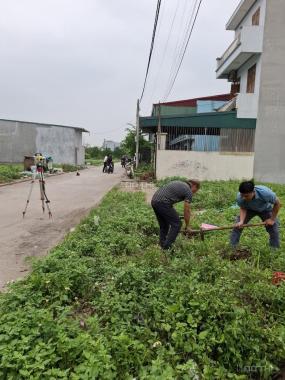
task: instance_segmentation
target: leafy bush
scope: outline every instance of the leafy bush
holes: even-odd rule
[[[8,292],[0,297],[0,379],[23,379],[162,379],[246,379],[250,378],[269,379],[285,362],[285,284],[274,286],[271,282],[273,271],[284,270],[285,262],[284,248],[273,254],[267,246],[266,235],[262,228],[244,232],[243,242],[251,248],[251,256],[245,261],[231,261],[220,256],[228,246],[228,235],[224,232],[209,233],[204,241],[188,240],[181,236],[177,239],[173,256],[166,255],[157,247],[158,227],[151,208],[145,204],[143,193],[125,193],[115,190],[107,195],[99,208],[95,210],[47,257],[35,263],[33,272],[24,280],[13,285]],[[231,222],[237,210],[232,207],[237,183],[205,183],[193,202],[196,224],[202,221],[220,224]],[[285,200],[285,187],[275,185],[274,190]],[[283,209],[279,218],[284,221]]]
[[[20,179],[21,177],[21,171],[23,171],[23,165],[19,164],[0,164],[0,183],[3,182],[10,182],[16,179]]]

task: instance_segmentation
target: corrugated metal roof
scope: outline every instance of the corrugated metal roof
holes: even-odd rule
[[[15,122],[23,123],[28,124],[40,125],[47,126],[62,127],[67,128],[71,128],[82,131],[83,132],[90,133],[89,131],[83,128],[79,127],[70,126],[64,125],[52,124],[48,123],[34,122],[18,120],[4,119],[0,119],[0,121]]]
[[[226,112],[202,113],[193,115],[167,116],[161,117],[161,127],[167,126],[171,127],[212,128],[252,129],[256,129],[256,119],[238,119],[236,116],[236,111]],[[140,127],[144,133],[157,132],[158,121],[158,117],[140,117]]]
[[[223,94],[210,96],[204,97],[199,97],[190,99],[182,100],[175,101],[169,102],[160,103],[160,105],[175,106],[177,107],[182,106],[196,107],[197,105],[197,101],[204,100],[222,100],[226,101],[231,100],[234,96],[235,95],[231,94],[227,93],[229,94]],[[158,106],[159,104],[157,103],[153,105],[156,106]]]

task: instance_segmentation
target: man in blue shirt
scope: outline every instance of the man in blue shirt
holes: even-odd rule
[[[255,186],[253,181],[247,181],[241,183],[239,187],[239,192],[237,196],[237,203],[240,207],[240,215],[236,221],[236,227],[232,230],[230,241],[231,241],[231,245],[235,247],[239,242],[242,231],[242,225],[248,223],[253,217],[258,216],[265,222],[265,227],[269,235],[269,243],[271,247],[276,248],[280,247],[277,215],[281,206],[280,202],[273,191],[267,187],[261,185]]]

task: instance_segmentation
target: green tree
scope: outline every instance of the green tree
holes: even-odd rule
[[[136,129],[134,128],[126,128],[127,134],[121,144],[122,148],[126,153],[127,154],[131,156],[134,156],[136,151],[136,143],[135,139],[136,135]],[[139,149],[140,151],[146,148],[151,148],[152,144],[148,141],[141,135],[139,137]]]

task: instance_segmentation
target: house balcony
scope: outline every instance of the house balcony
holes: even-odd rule
[[[247,119],[257,119],[258,109],[258,95],[255,93],[239,93],[237,97],[236,105],[237,111],[237,117],[238,119],[242,118]]]
[[[263,39],[263,26],[244,26],[241,30],[234,41],[232,43],[220,58],[217,58],[217,64],[216,77],[219,79],[227,79],[230,72],[236,71],[250,58],[254,55],[262,53]]]

